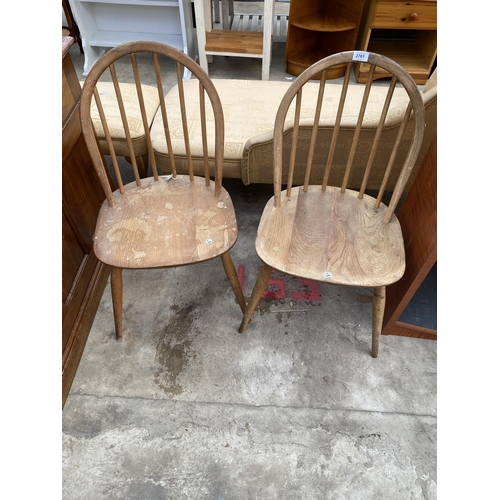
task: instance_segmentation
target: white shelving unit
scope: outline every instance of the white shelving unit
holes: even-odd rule
[[[84,77],[93,65],[104,53],[107,48],[111,48],[125,42],[141,40],[162,42],[181,50],[192,58],[196,59],[196,38],[193,26],[192,5],[192,0],[69,0],[70,6],[80,31],[85,58],[83,72]],[[184,79],[191,76],[185,72]]]
[[[262,80],[269,80],[272,46],[273,23],[275,8],[275,0],[263,0],[263,32],[245,31],[235,31],[227,29],[217,30],[213,29],[212,12],[212,0],[194,0],[197,31],[198,53],[201,66],[208,74],[209,70],[208,63],[212,56],[226,56],[256,58],[262,59]],[[228,0],[222,0],[223,26],[228,14],[233,9],[229,9]]]

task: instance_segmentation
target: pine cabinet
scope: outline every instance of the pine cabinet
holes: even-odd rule
[[[286,72],[297,76],[312,64],[329,55],[343,51],[354,50],[365,3],[365,0],[290,0],[289,20],[286,49]],[[343,68],[327,72],[327,78],[337,78],[343,75]]]

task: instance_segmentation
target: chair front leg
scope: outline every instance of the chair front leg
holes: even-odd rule
[[[246,307],[246,303],[242,289],[238,277],[234,264],[230,256],[229,252],[227,252],[223,254],[222,253],[221,258],[225,272],[229,280],[234,293],[235,293],[236,298],[242,312],[245,313]]]
[[[242,321],[239,328],[239,332],[243,333],[250,320],[253,313],[265,289],[270,277],[272,271],[272,267],[266,264],[264,264],[255,284]]]
[[[112,298],[114,317],[116,338],[117,340],[122,338],[122,315],[123,293],[123,288],[122,269],[114,267],[111,270],[111,288]]]
[[[377,358],[378,354],[379,346],[381,335],[383,318],[384,314],[386,297],[386,286],[375,287],[372,305],[372,357]]]

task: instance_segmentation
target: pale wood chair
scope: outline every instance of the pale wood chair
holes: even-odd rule
[[[372,356],[377,358],[385,303],[385,287],[401,278],[405,269],[404,243],[399,221],[394,213],[419,152],[425,127],[423,100],[414,81],[402,67],[388,58],[374,53],[351,51],[329,56],[315,63],[300,75],[283,97],[276,116],[274,134],[274,194],[263,211],[256,239],[256,250],[264,265],[257,279],[239,330],[244,331],[261,297],[273,269],[301,278],[332,284],[374,288],[372,311]],[[314,147],[310,148],[302,186],[292,186],[297,148],[306,133],[310,139],[310,144],[316,145],[316,134],[322,118],[322,109],[337,110],[322,185],[309,184]],[[339,167],[344,171],[342,186],[327,185],[339,131],[345,124],[343,112],[352,119],[353,109],[343,110],[347,92],[359,92],[359,85],[351,82],[352,65],[360,61],[370,66],[368,81],[362,90],[352,139],[345,151],[345,164]],[[389,124],[392,120],[400,122],[398,134],[378,191],[372,196],[366,193],[366,186],[384,123]],[[383,109],[372,112],[370,108],[370,91],[376,66],[389,71],[391,76]],[[387,205],[382,202],[387,180],[400,146],[404,142],[410,143],[396,186]],[[334,102],[325,90],[326,73],[329,68],[343,65],[345,69],[343,88],[339,98]],[[401,85],[408,93],[408,105],[402,121],[393,115],[390,104],[395,85]],[[316,107],[301,108],[302,89],[312,77],[320,77]],[[347,189],[354,158],[363,154],[366,160],[360,190]],[[358,151],[358,140],[361,127],[369,126],[376,130],[370,151]],[[282,192],[282,162],[285,155],[289,156],[288,184]],[[288,129],[293,134],[291,150],[283,151],[283,135]],[[404,130],[411,115],[416,125],[409,132]]]
[[[227,276],[241,310],[245,311],[245,301],[233,262],[228,252],[236,242],[238,231],[234,209],[230,196],[222,186],[222,160],[224,140],[224,124],[222,107],[216,90],[206,73],[189,57],[177,49],[155,42],[129,42],[111,49],[97,61],[88,74],[82,90],[81,105],[82,130],[94,166],[107,198],[102,205],[96,224],[93,248],[98,259],[111,267],[111,287],[117,339],[122,336],[122,296],[123,290],[122,269],[165,268],[197,263],[220,257]],[[120,79],[115,64],[117,60],[130,62],[132,72],[124,70],[124,75],[133,74],[138,93],[143,122],[147,121],[144,99],[142,94],[140,62],[150,56],[155,68],[158,95],[167,144],[170,142],[168,108],[165,104],[162,74],[169,68],[175,72],[180,91],[181,108],[185,109],[183,98],[183,69],[187,68],[198,81],[201,105],[202,127],[207,130],[206,122],[210,120],[215,133],[204,140],[205,177],[194,176],[192,168],[188,175],[177,175],[174,158],[171,154],[172,175],[159,176],[154,158],[148,127],[144,127],[154,176],[141,179],[136,163],[132,162],[135,181],[123,184],[98,87],[99,80],[109,74],[116,93],[129,150],[135,150],[127,125],[126,108],[121,100]],[[91,110],[93,101],[99,110],[119,189],[113,188],[93,124]],[[208,176],[208,146],[215,149],[215,181]],[[186,148],[189,152],[189,139],[186,116],[182,113]]]

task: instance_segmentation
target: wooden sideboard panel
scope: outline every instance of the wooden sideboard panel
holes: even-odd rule
[[[432,339],[437,339],[437,331],[397,321],[437,261],[437,134],[428,150],[398,215],[402,230],[405,243],[406,267],[403,277],[397,282],[387,287],[386,292],[386,304],[382,329],[382,334],[400,335]]]
[[[81,131],[79,102],[81,89],[77,76],[68,52],[73,41],[72,37],[64,37],[63,41],[62,78],[62,247],[62,404],[64,404],[76,371],[105,286],[109,275],[109,269],[97,260],[92,249],[92,236],[100,207],[105,197],[90,159]]]

